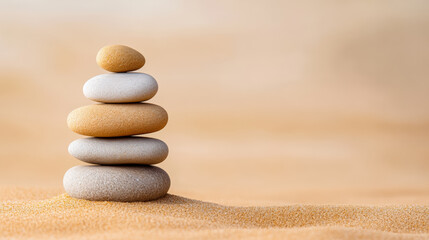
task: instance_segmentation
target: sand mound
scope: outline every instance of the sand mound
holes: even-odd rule
[[[429,239],[429,207],[404,205],[392,206],[315,205],[294,205],[270,207],[234,207],[199,201],[173,195],[169,195],[156,201],[150,202],[129,203],[109,202],[97,202],[74,199],[64,194],[45,200],[3,200],[0,204],[0,237],[7,239],[14,237],[42,239],[59,237],[71,239],[84,237],[90,239],[128,239],[137,237],[176,238],[258,238],[283,239],[287,237],[305,239],[328,239],[343,238],[366,239],[413,239],[417,238]]]

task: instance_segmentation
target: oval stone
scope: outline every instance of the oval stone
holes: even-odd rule
[[[155,79],[150,75],[143,73],[130,72],[128,73],[112,73],[99,75],[90,79],[84,84],[83,91],[85,97],[94,101],[106,103],[126,103],[146,101],[152,98],[156,93],[158,89],[158,85]]]
[[[145,201],[154,200],[163,196],[168,192],[170,185],[170,179],[167,173],[160,168],[152,166],[110,166],[87,165],[83,166],[77,166],[73,167],[66,172],[63,179],[64,190],[72,197],[82,199],[100,201],[119,201],[123,202],[140,201]]]
[[[124,72],[137,70],[141,68],[145,63],[145,59],[143,55],[137,51],[127,46],[119,45],[112,45],[101,48],[97,54],[96,59],[97,64],[104,69],[111,72]]]
[[[104,138],[88,138],[78,139],[74,141],[69,145],[68,150],[71,155],[80,160],[86,162],[96,164],[116,165],[117,164],[156,164],[165,160],[168,154],[168,146],[162,141],[157,139],[144,137],[134,137]]]
[[[167,124],[168,118],[167,112],[161,107],[155,104],[143,103],[130,103],[128,104],[97,104],[81,107],[74,110],[68,115],[67,122],[69,128],[73,131],[79,134],[96,137],[114,137],[144,134],[159,131]]]

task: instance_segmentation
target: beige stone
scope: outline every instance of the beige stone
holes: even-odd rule
[[[145,65],[145,59],[143,55],[137,51],[129,47],[121,45],[109,45],[111,46],[106,46],[100,49],[96,57],[96,61],[99,66],[108,71],[113,72],[121,72],[134,71],[139,69]]]
[[[84,166],[77,166],[73,167],[66,172],[63,179],[64,190],[72,197],[89,200],[104,201],[119,201],[123,202],[138,201],[145,201],[154,200],[163,196],[167,193],[170,187],[170,179],[167,173],[160,168],[152,166],[113,166],[88,165]]]
[[[97,104],[81,107],[74,110],[68,115],[67,122],[69,128],[76,133],[88,136],[99,137],[116,137],[142,134],[154,132],[161,130],[168,123],[168,114],[163,108],[155,104],[143,103],[131,103],[129,104]]]

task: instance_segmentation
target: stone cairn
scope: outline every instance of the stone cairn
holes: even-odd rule
[[[65,190],[71,197],[90,200],[109,201],[147,201],[159,198],[166,194],[170,186],[170,179],[167,173],[160,168],[151,165],[159,163],[166,159],[168,152],[168,147],[163,141],[153,138],[134,136],[159,131],[167,124],[168,118],[167,112],[161,107],[157,105],[143,102],[152,98],[158,92],[158,84],[153,77],[145,73],[131,72],[140,69],[145,63],[145,57],[137,51],[129,47],[120,45],[104,46],[98,53],[96,59],[98,65],[111,73],[96,76],[88,80],[83,87],[83,94],[89,99],[100,103],[77,108],[68,115],[67,122],[69,128],[76,133],[91,137],[74,140],[69,146],[68,151],[74,157],[82,161],[97,165],[84,165],[72,167],[64,175],[63,183]]]

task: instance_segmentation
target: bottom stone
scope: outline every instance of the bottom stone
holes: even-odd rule
[[[85,165],[83,166],[76,166],[69,169],[65,174],[63,179],[63,183],[65,190],[71,197],[89,200],[104,201],[119,201],[123,202],[138,201],[145,201],[154,200],[163,196],[168,192],[170,185],[170,179],[167,173],[160,168],[153,166],[111,166]]]

